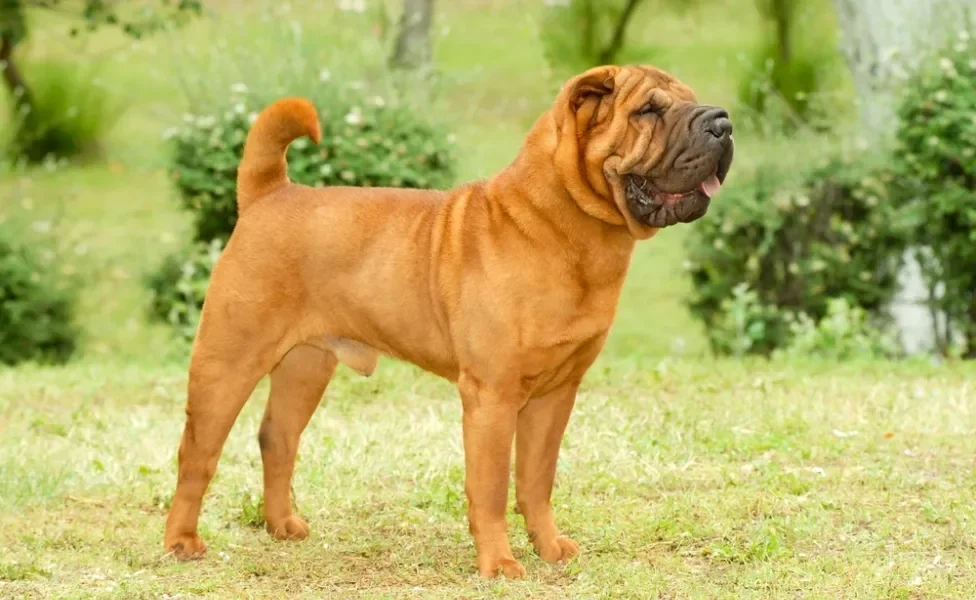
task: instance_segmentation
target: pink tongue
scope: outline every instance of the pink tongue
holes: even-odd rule
[[[714,197],[720,190],[721,185],[716,174],[713,174],[700,184],[699,188],[704,194],[710,198]]]

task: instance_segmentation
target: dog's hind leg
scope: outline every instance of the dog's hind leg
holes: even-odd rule
[[[264,512],[267,532],[277,539],[305,539],[310,531],[306,522],[292,512],[290,488],[300,436],[318,405],[338,363],[336,356],[331,351],[308,345],[299,345],[289,351],[272,372],[270,396],[258,437],[261,450],[264,473]]]
[[[241,409],[260,379],[270,371],[279,357],[277,348],[283,328],[271,318],[260,319],[260,315],[244,314],[262,305],[257,303],[219,302],[216,295],[205,305],[190,364],[185,426],[179,450],[178,481],[167,519],[164,540],[165,548],[181,559],[198,558],[207,548],[198,535],[198,520],[203,497],[214,474],[224,443]]]

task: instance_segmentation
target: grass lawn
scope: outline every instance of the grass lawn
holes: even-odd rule
[[[342,370],[303,438],[295,484],[298,508],[312,525],[312,537],[301,543],[273,542],[260,527],[261,470],[256,434],[266,390],[256,392],[231,435],[205,506],[200,528],[211,549],[203,561],[181,564],[164,555],[161,544],[165,505],[174,485],[175,454],[182,426],[185,377],[182,366],[78,365],[62,370],[20,369],[0,376],[0,597],[75,598],[255,597],[368,598],[971,598],[976,586],[976,511],[974,369],[902,366],[892,373],[884,365],[798,366],[763,363],[610,360],[602,360],[589,378],[563,446],[555,496],[559,522],[584,548],[581,559],[564,567],[546,565],[532,553],[519,516],[510,515],[514,551],[530,572],[524,582],[484,582],[477,577],[464,512],[459,400],[451,387],[397,363],[384,364],[373,378],[363,379]]]
[[[530,574],[523,583],[478,580],[465,517],[459,402],[453,387],[404,365],[385,360],[375,377],[363,380],[341,369],[303,439],[295,485],[298,508],[313,526],[305,543],[273,543],[260,526],[261,470],[256,434],[267,389],[263,383],[232,432],[200,522],[211,553],[201,562],[180,564],[163,554],[162,535],[166,505],[175,483],[175,459],[185,403],[185,356],[164,327],[147,324],[143,276],[185,239],[188,223],[167,180],[161,132],[181,120],[187,93],[214,81],[233,82],[254,66],[221,59],[231,36],[274,47],[271,22],[224,16],[133,46],[109,32],[65,42],[62,21],[38,22],[29,51],[32,59],[98,55],[98,73],[130,105],[110,137],[105,162],[16,174],[0,179],[0,218],[17,218],[67,251],[61,269],[83,275],[84,355],[69,367],[0,369],[0,598],[489,598],[973,598],[976,594],[976,463],[975,367],[910,363],[841,365],[716,361],[706,358],[703,333],[682,305],[689,285],[682,269],[684,228],[669,229],[639,248],[606,351],[590,373],[563,446],[555,499],[560,524],[584,549],[579,562],[548,567],[532,554],[519,517],[511,514],[512,545]],[[460,180],[487,176],[513,158],[530,123],[551,102],[556,86],[539,53],[537,4],[519,0],[439,2],[437,64],[451,82],[444,110],[462,147]],[[742,53],[755,43],[757,22],[739,3],[730,2],[674,15],[643,8],[631,31],[627,60],[655,62],[688,81],[705,101],[733,106]],[[737,132],[737,157],[730,183],[772,158],[803,161],[825,143],[813,138],[770,139]],[[344,52],[343,45],[316,32],[318,12],[304,12],[305,36],[326,55]],[[240,10],[253,4],[227,0],[207,5]],[[323,4],[305,0],[290,3],[298,13]]]

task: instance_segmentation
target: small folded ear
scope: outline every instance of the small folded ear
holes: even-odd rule
[[[596,122],[600,105],[604,97],[614,92],[615,86],[615,78],[620,69],[615,66],[600,66],[588,70],[566,82],[556,102],[556,107],[567,111],[572,119],[577,125],[577,132],[582,133]]]

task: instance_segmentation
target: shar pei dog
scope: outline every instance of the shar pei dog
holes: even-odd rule
[[[467,513],[480,575],[516,578],[526,574],[510,548],[506,520],[513,440],[515,449],[516,504],[536,551],[547,562],[567,561],[580,553],[578,544],[559,530],[550,499],[560,445],[581,381],[605,344],[636,243],[666,227],[702,218],[725,178],[733,158],[732,122],[724,109],[699,103],[691,89],[660,69],[642,66],[604,66],[588,70],[565,83],[552,106],[534,123],[514,161],[488,180],[464,184],[448,191],[339,187],[314,188],[289,182],[284,151],[297,137],[321,138],[314,106],[299,97],[277,100],[260,114],[249,133],[238,173],[238,223],[212,275],[190,361],[185,426],[178,455],[178,480],[165,528],[164,547],[180,558],[199,557],[207,548],[197,533],[201,505],[231,427],[259,380],[270,373],[270,395],[258,437],[264,470],[264,513],[268,532],[277,539],[304,539],[309,525],[291,510],[290,487],[299,439],[340,362],[368,377],[381,354],[407,361],[456,384],[462,401]]]

